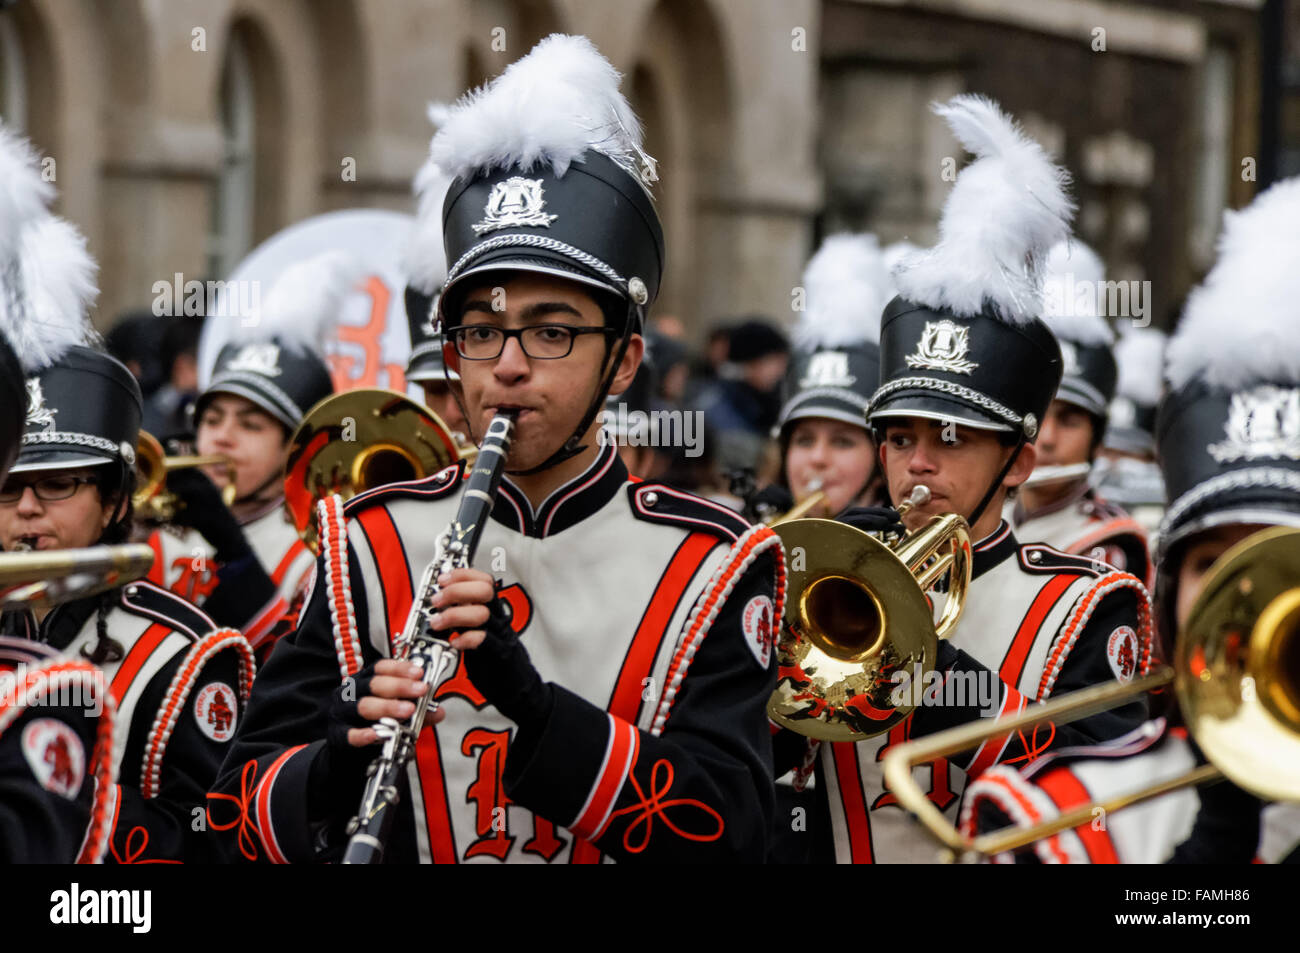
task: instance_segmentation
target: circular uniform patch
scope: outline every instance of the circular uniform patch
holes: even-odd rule
[[[769,597],[760,595],[751,598],[744,608],[742,615],[742,629],[746,645],[759,663],[765,669],[769,666],[772,652],[773,612],[773,603]]]
[[[46,789],[73,800],[81,788],[85,773],[85,751],[81,740],[74,731],[63,722],[50,718],[32,720],[24,729],[21,740],[23,753],[37,781]]]
[[[1113,631],[1109,637],[1107,645],[1107,659],[1119,682],[1130,682],[1134,676],[1137,664],[1138,642],[1135,631],[1131,627],[1123,626]]]
[[[218,742],[228,741],[235,732],[238,705],[236,693],[230,686],[222,682],[213,682],[203,687],[197,694],[194,709],[195,717],[202,732],[211,739]]]

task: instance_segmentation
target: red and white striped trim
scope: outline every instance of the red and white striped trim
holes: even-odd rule
[[[639,752],[639,734],[634,725],[608,714],[610,727],[605,754],[595,780],[582,807],[573,823],[566,826],[577,836],[589,840],[599,838],[608,823],[614,805],[637,759]]]
[[[766,551],[774,548],[777,555],[777,587],[773,626],[780,626],[786,594],[784,556],[779,537],[768,527],[758,525],[752,527],[734,543],[726,558],[705,587],[687,619],[686,631],[669,666],[665,680],[665,688],[649,732],[655,737],[662,733],[674,701],[685,678],[692,660],[737,582],[757,558]]]
[[[100,742],[96,742],[94,790],[89,824],[75,863],[80,864],[102,864],[105,856],[110,848],[120,806],[120,785],[116,783],[116,772],[112,764],[111,738],[103,754],[99,754]],[[100,758],[106,762],[101,769]]]
[[[639,513],[652,517],[657,515],[643,504],[643,495],[650,493],[675,497],[691,503],[711,508],[728,517],[730,522],[741,519],[736,512],[726,507],[690,493],[682,492],[661,484],[653,484],[648,486],[638,488],[634,494],[634,504]],[[732,537],[738,542],[742,537],[737,537],[734,530],[717,522],[697,519],[678,514],[672,517],[675,524],[690,523],[705,527],[715,532],[721,531]]]
[[[215,654],[233,648],[237,654],[239,683],[237,689],[242,704],[249,698],[255,667],[253,651],[242,635],[234,629],[218,629],[199,640],[186,654],[163,698],[163,702],[147,735],[142,763],[140,789],[145,800],[157,797],[161,782],[162,763],[168,742],[185,707],[188,697],[205,665]]]
[[[271,632],[289,606],[288,602],[281,595],[277,594],[271,600],[246,626],[243,632],[250,645],[257,649]]]
[[[586,479],[566,492],[553,504],[550,512],[541,530],[541,536],[545,537],[548,533],[552,522],[556,514],[566,501],[593,485],[606,475],[618,455],[611,451],[606,457],[603,465]],[[542,509],[546,508],[548,501],[544,502]]]
[[[1003,764],[992,768],[966,788],[959,824],[963,834],[969,838],[977,835],[975,820],[981,801],[991,801],[1009,816],[1017,828],[1028,828],[1059,814],[1056,806],[1047,795],[1035,786],[1025,782],[1018,772]],[[1039,841],[1033,846],[1043,864],[1088,863],[1088,856],[1074,831],[1066,831],[1059,835]],[[994,862],[1009,863],[1013,859],[1008,855],[999,855]]]
[[[319,537],[326,575],[326,588],[335,645],[341,673],[345,677],[355,674],[361,667],[362,653],[351,591],[342,498],[336,494],[318,501]]]
[[[995,529],[994,532],[984,539],[976,542],[972,547],[972,551],[977,552],[984,551],[999,544],[1011,534],[1011,526],[1004,520],[1000,525],[1000,529]]]
[[[1036,699],[1041,702],[1048,699],[1066,659],[1090,617],[1105,596],[1115,591],[1126,588],[1134,589],[1138,597],[1138,623],[1137,635],[1140,655],[1136,676],[1148,675],[1150,665],[1152,636],[1149,596],[1143,583],[1130,573],[1113,572],[1102,577],[1080,598],[1062,630],[1044,667]]]
[[[257,819],[255,829],[266,850],[268,858],[272,863],[285,864],[289,863],[278,843],[272,823],[271,799],[274,783],[285,763],[294,755],[305,748],[306,744],[295,746],[282,753],[274,762],[256,789],[253,800]]]

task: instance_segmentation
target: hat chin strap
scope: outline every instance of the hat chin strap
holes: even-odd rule
[[[629,300],[625,327],[591,402],[580,423],[562,445],[539,465],[523,470],[506,470],[507,474],[513,476],[528,476],[550,469],[578,455],[588,448],[580,442],[596,416],[603,408],[604,402],[636,328],[643,326],[644,316],[643,309]],[[458,381],[452,382],[449,376],[450,369],[444,360],[444,376],[467,424],[473,430],[473,425],[463,399],[463,389]]]
[[[1025,437],[1022,430],[1017,442],[1007,460],[972,513],[967,519],[968,525],[973,528],[996,493],[1014,463],[1025,443]]]

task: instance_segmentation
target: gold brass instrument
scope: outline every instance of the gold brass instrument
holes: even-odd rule
[[[813,481],[809,487],[812,492],[801,502],[791,508],[783,514],[774,516],[765,521],[765,525],[770,527],[802,518],[809,512],[823,503],[826,499],[826,494],[821,488],[821,481]]]
[[[1172,666],[1131,682],[1096,685],[1029,708],[1018,716],[962,726],[892,748],[884,757],[883,774],[890,789],[946,849],[944,859],[987,857],[1022,848],[1044,838],[1092,821],[1098,808],[1108,814],[1173,791],[1226,777],[1264,800],[1300,801],[1300,529],[1274,528],[1257,533],[1225,552],[1209,570],[1185,628],[1178,636]],[[1120,705],[1173,683],[1188,731],[1210,762],[1184,775],[1071,810],[1049,822],[1027,828],[1011,828],[971,838],[958,831],[927,798],[911,774],[914,766],[976,747],[984,741],[1045,723],[1064,724]]]
[[[860,530],[832,520],[806,519],[781,522],[774,528],[787,553],[790,583],[777,649],[779,683],[767,706],[772,721],[808,737],[831,741],[857,741],[886,732],[909,715],[913,705],[896,706],[891,699],[898,684],[894,674],[904,672],[912,677],[935,668],[938,638],[946,638],[960,618],[971,574],[969,527],[961,516],[950,514],[933,517],[923,528],[886,543]],[[946,575],[948,584],[939,621],[935,622],[926,592]],[[929,489],[919,485],[899,508],[900,515],[929,501]]]
[[[154,551],[146,544],[124,544],[39,552],[26,551],[0,554],[0,611],[25,608],[42,609],[56,604],[97,594],[147,575],[154,561]]]
[[[315,510],[316,502],[329,494],[339,494],[346,499],[377,486],[426,477],[458,460],[472,456],[463,451],[451,431],[436,414],[402,394],[384,389],[355,389],[327,397],[310,410],[291,439],[285,474],[285,507],[300,536],[315,553],[318,549]]]
[[[132,498],[136,518],[151,523],[167,523],[172,521],[180,504],[176,495],[167,491],[165,485],[167,474],[174,470],[194,467],[223,466],[227,468],[227,484],[222,490],[222,498],[228,508],[234,502],[236,490],[234,469],[227,457],[219,455],[204,455],[166,456],[160,442],[148,432],[140,431],[137,447],[137,486]]]

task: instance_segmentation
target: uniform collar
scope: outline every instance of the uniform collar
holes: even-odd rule
[[[20,610],[4,613],[3,633],[32,639],[49,645],[56,650],[63,651],[72,643],[96,611],[100,603],[100,595],[64,603],[54,607],[46,616],[43,623],[38,626],[34,614],[28,610]]]
[[[1019,544],[1013,534],[1009,523],[1004,518],[994,532],[972,545],[972,568],[971,579],[975,579],[996,566],[1016,552]]]
[[[525,494],[507,478],[501,482],[499,497],[491,514],[494,520],[524,535],[542,538],[554,535],[580,522],[604,507],[628,480],[628,473],[612,442],[601,447],[593,463],[581,474],[552,492],[535,512]]]

